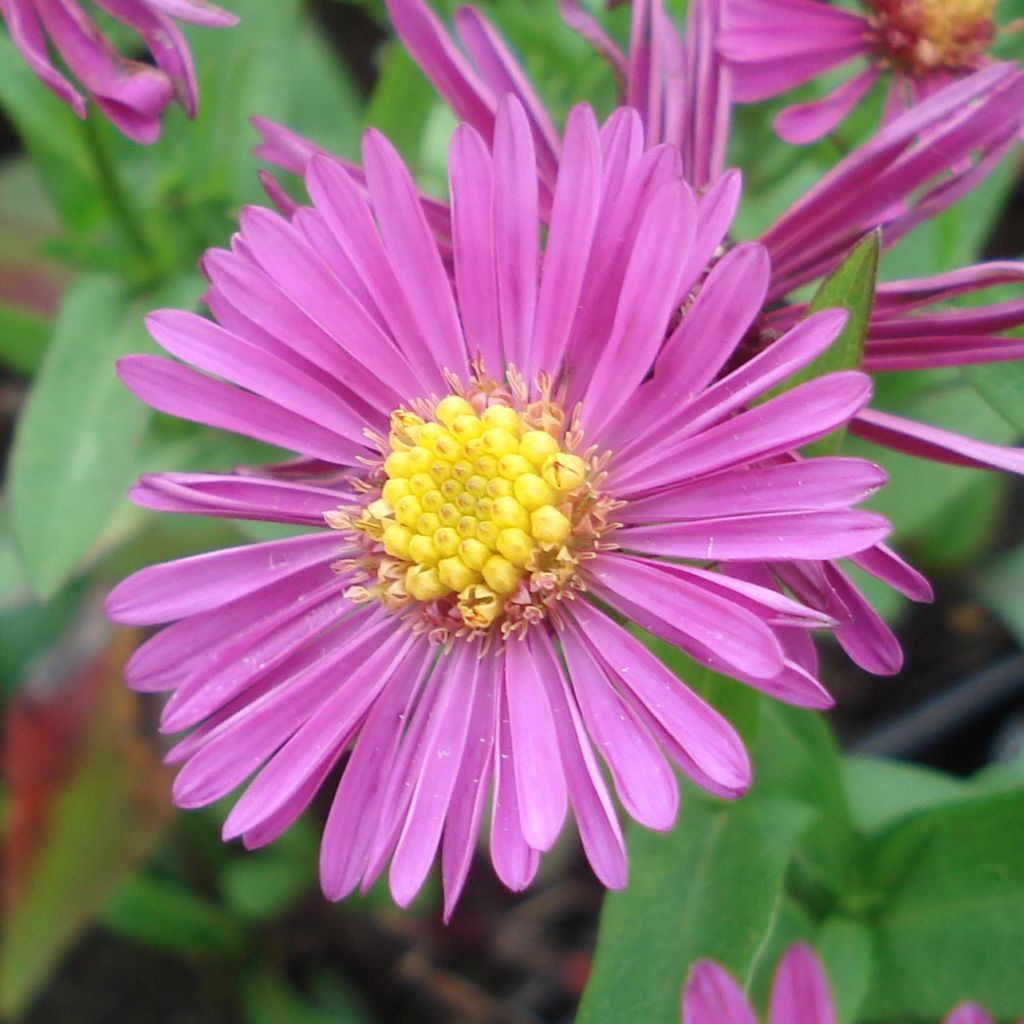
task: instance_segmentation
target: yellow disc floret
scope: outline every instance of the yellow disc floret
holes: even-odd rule
[[[566,579],[565,565],[573,566],[574,523],[584,519],[575,512],[587,504],[591,524],[594,493],[588,487],[588,462],[565,447],[559,433],[545,427],[559,418],[535,414],[528,405],[522,411],[489,393],[479,393],[472,402],[461,395],[449,395],[436,404],[432,417],[400,409],[392,414],[378,495],[346,520],[374,546],[378,586],[353,588],[400,608],[411,600],[436,608],[428,617],[432,622],[455,616],[462,626],[481,635],[509,617],[515,602],[520,616],[551,593],[551,579]],[[592,533],[580,541],[583,548],[594,546]],[[530,586],[543,575],[545,587]]]

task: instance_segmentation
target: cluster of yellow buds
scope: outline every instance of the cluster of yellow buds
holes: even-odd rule
[[[514,408],[491,403],[478,414],[467,399],[453,394],[440,401],[430,421],[401,408],[392,415],[388,454],[384,462],[385,481],[379,498],[366,507],[356,526],[382,544],[387,555],[405,564],[404,591],[413,599],[429,603],[453,594],[463,622],[472,629],[484,630],[498,618],[526,575],[543,568],[546,555],[562,551],[573,530],[571,495],[587,482],[587,464],[579,455],[563,451],[557,438],[545,430],[532,428]]]

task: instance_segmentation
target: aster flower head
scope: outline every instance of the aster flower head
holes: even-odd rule
[[[707,260],[723,239],[723,199],[737,179],[697,201],[682,177],[672,148],[645,149],[637,112],[621,109],[600,129],[586,105],[570,114],[543,247],[533,139],[523,105],[507,96],[498,109],[491,146],[468,124],[456,129],[450,151],[450,221],[439,238],[401,160],[383,136],[367,133],[359,175],[332,158],[313,156],[304,175],[311,202],[284,217],[256,207],[245,210],[232,248],[207,253],[208,305],[218,323],[179,310],[153,313],[149,331],[178,362],[139,354],[118,366],[126,385],[156,409],[295,450],[298,461],[228,474],[144,476],[131,495],[142,506],[177,512],[298,524],[311,532],[146,568],[113,590],[107,608],[114,620],[137,624],[173,623],[143,645],[128,666],[128,682],[139,690],[173,691],[161,720],[165,731],[195,730],[172,751],[178,804],[194,807],[220,798],[257,772],[225,822],[225,835],[258,847],[290,825],[341,758],[347,759],[323,836],[320,877],[331,899],[371,883],[390,862],[390,889],[402,905],[418,890],[439,848],[448,914],[463,884],[489,792],[493,791],[489,847],[496,872],[514,890],[527,885],[572,807],[587,856],[605,885],[625,885],[626,857],[619,822],[596,757],[601,752],[626,812],[654,829],[671,827],[679,798],[669,760],[711,793],[735,798],[750,782],[748,757],[730,724],[688,689],[621,622],[631,619],[706,664],[791,703],[822,708],[831,702],[815,677],[807,631],[832,621],[746,572],[748,561],[844,557],[876,544],[889,529],[881,517],[851,508],[883,481],[879,468],[863,460],[801,457],[798,447],[845,424],[869,399],[870,382],[857,371],[823,377],[760,400],[835,340],[846,314],[831,309],[802,320],[767,353],[732,373],[725,368],[758,307],[745,297],[768,279],[767,257],[759,246],[737,246],[701,284]]]
[[[795,943],[787,948],[779,962],[773,979],[766,1024],[835,1024],[837,1016],[827,977],[820,961],[812,949],[804,943]],[[728,972],[715,962],[703,959],[692,966],[685,983],[682,1000],[681,1024],[757,1024],[757,1016],[741,989]],[[976,1003],[964,1002],[953,1008],[943,1020],[943,1024],[992,1024],[991,1018]]]
[[[994,19],[997,0],[864,0],[862,13],[840,9],[821,0],[728,0],[726,26],[718,39],[720,51],[730,63],[734,99],[750,103],[780,94],[854,60],[865,65],[821,100],[794,106],[782,111],[774,124],[779,135],[790,143],[810,143],[834,129],[880,79],[888,79],[888,94],[882,117],[884,123],[949,84],[992,63],[989,49],[997,30]]]
[[[195,115],[197,97],[195,75],[188,46],[174,19],[209,27],[226,27],[236,24],[236,17],[204,0],[97,0],[97,7],[137,33],[152,55],[155,66],[123,57],[116,51],[89,15],[73,0],[0,0],[0,12],[17,48],[35,75],[82,119],[86,116],[85,99],[61,69],[55,66],[48,50],[51,46],[70,75],[110,121],[131,140],[149,145],[159,137],[162,113],[171,102],[178,101],[190,117]]]

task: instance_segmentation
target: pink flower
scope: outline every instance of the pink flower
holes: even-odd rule
[[[818,957],[807,944],[797,943],[787,948],[776,969],[769,1002],[767,1024],[834,1024],[837,1019],[827,978]],[[685,984],[682,999],[682,1024],[757,1024],[757,1016],[741,989],[726,970],[712,961],[702,960],[692,966]],[[992,1020],[977,1004],[966,1002],[954,1008],[944,1019],[943,1024],[992,1024]]]
[[[523,104],[509,96],[498,107],[491,145],[464,123],[451,139],[449,230],[438,240],[407,170],[383,136],[367,133],[359,178],[338,161],[315,154],[304,171],[311,202],[287,216],[246,208],[230,251],[213,249],[204,260],[212,320],[170,309],[149,317],[151,335],[179,362],[138,354],[118,364],[126,386],[158,410],[294,450],[299,461],[226,475],[172,474],[142,477],[130,496],[142,506],[181,513],[276,521],[310,528],[301,536],[201,555],[143,570],[118,586],[107,600],[110,617],[137,626],[173,622],[140,648],[126,671],[130,685],[142,691],[171,691],[161,728],[195,730],[169,754],[180,765],[174,799],[187,808],[217,800],[257,773],[225,822],[224,834],[258,847],[289,826],[341,759],[348,757],[324,834],[320,877],[331,899],[371,884],[389,862],[392,894],[404,906],[419,888],[438,850],[449,914],[465,879],[489,790],[493,790],[491,854],[498,876],[514,890],[527,886],[572,808],[589,862],[608,887],[626,884],[626,857],[617,816],[597,760],[604,758],[626,812],[652,829],[671,827],[679,800],[670,760],[711,793],[736,798],[751,779],[746,752],[731,726],[670,673],[621,623],[631,619],[698,660],[792,704],[824,708],[832,702],[812,673],[807,632],[832,620],[744,574],[749,561],[841,558],[873,547],[889,529],[881,517],[851,508],[884,481],[878,467],[858,459],[798,457],[795,449],[847,422],[870,397],[869,379],[856,371],[825,375],[758,404],[759,397],[827,349],[846,319],[838,310],[810,316],[739,370],[724,369],[758,309],[743,299],[751,276],[768,273],[763,248],[740,245],[720,261],[681,318],[678,311],[728,227],[715,203],[693,198],[672,147],[645,148],[637,112],[621,109],[600,129],[586,105],[570,115],[543,247],[534,137]]]
[[[120,56],[75,0],[0,0],[0,10],[15,45],[38,78],[82,119],[87,115],[83,97],[50,59],[48,43],[52,46],[69,72],[115,126],[131,140],[149,145],[159,137],[161,113],[174,100],[180,103],[191,118],[196,111],[196,83],[188,46],[172,18],[210,27],[226,27],[236,24],[235,16],[203,0],[97,0],[97,5],[112,17],[137,32],[154,58],[156,67]]]
[[[987,51],[996,31],[993,19],[996,0],[863,0],[864,14],[837,8],[820,0],[727,0],[726,28],[719,37],[718,48],[731,65],[734,100],[752,102],[775,96],[854,60],[867,64],[822,99],[789,108],[781,112],[774,123],[779,136],[791,143],[810,143],[832,131],[883,76],[890,78],[882,124],[951,83],[992,63]]]

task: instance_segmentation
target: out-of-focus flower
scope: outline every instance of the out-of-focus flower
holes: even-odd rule
[[[822,99],[788,108],[779,114],[774,124],[779,135],[790,143],[808,143],[826,135],[842,121],[880,78],[889,77],[888,94],[882,117],[882,124],[949,84],[992,63],[988,50],[996,31],[993,18],[997,0],[863,0],[864,13],[843,10],[820,0],[726,0],[726,27],[717,40],[720,51],[731,64],[734,100],[750,103],[775,96],[855,59],[868,63]]]
[[[47,44],[52,45],[67,71],[110,121],[131,140],[149,145],[159,137],[162,113],[173,100],[180,103],[191,118],[195,114],[197,97],[194,72],[188,45],[173,19],[210,27],[228,27],[238,22],[235,16],[203,0],[97,0],[97,7],[136,32],[152,54],[155,66],[125,58],[115,50],[88,14],[73,0],[0,0],[0,11],[17,49],[40,80],[83,119],[87,115],[84,97],[51,59]]]
[[[773,981],[766,1024],[834,1024],[837,1018],[826,974],[814,951],[802,942],[788,947],[778,965]],[[727,971],[713,961],[703,960],[693,965],[685,983],[682,1000],[682,1024],[757,1024],[757,1016],[741,989]],[[991,1018],[976,1003],[965,1002],[950,1010],[942,1024],[992,1024]]]
[[[693,198],[672,147],[646,149],[637,112],[621,109],[600,129],[586,105],[570,115],[543,246],[534,139],[524,107],[511,95],[498,106],[491,146],[468,124],[457,128],[450,150],[450,245],[435,238],[408,171],[387,141],[372,131],[363,141],[364,174],[318,154],[309,159],[304,178],[312,202],[284,218],[262,208],[246,209],[231,250],[207,253],[208,304],[219,324],[179,310],[154,313],[148,325],[159,345],[190,366],[146,354],[119,364],[125,384],[156,409],[297,451],[300,461],[226,476],[178,474],[143,477],[131,495],[142,506],[193,514],[269,520],[314,528],[299,537],[216,552],[142,570],[113,590],[107,608],[117,622],[170,625],[139,649],[126,674],[137,690],[172,691],[161,722],[167,732],[196,727],[170,754],[182,767],[174,794],[183,807],[215,801],[258,772],[227,818],[224,833],[258,847],[288,827],[342,757],[348,756],[322,842],[321,877],[331,899],[370,884],[390,861],[391,892],[404,905],[419,888],[439,847],[448,914],[461,890],[492,782],[491,852],[497,874],[514,890],[527,886],[572,805],[589,862],[608,887],[626,883],[626,857],[617,817],[596,756],[604,757],[626,812],[653,829],[672,825],[679,797],[665,754],[702,787],[727,798],[742,794],[751,776],[746,752],[730,725],[675,678],[620,622],[630,619],[703,663],[793,704],[825,708],[831,701],[812,673],[807,630],[830,625],[829,617],[743,575],[746,562],[841,558],[873,547],[888,531],[883,518],[851,508],[884,480],[878,467],[858,459],[799,457],[794,450],[848,422],[870,397],[869,379],[856,371],[831,374],[757,401],[826,349],[845,323],[834,309],[809,317],[736,371],[723,370],[760,308],[744,296],[769,273],[763,247],[738,246],[696,287],[728,224],[716,202]]]

